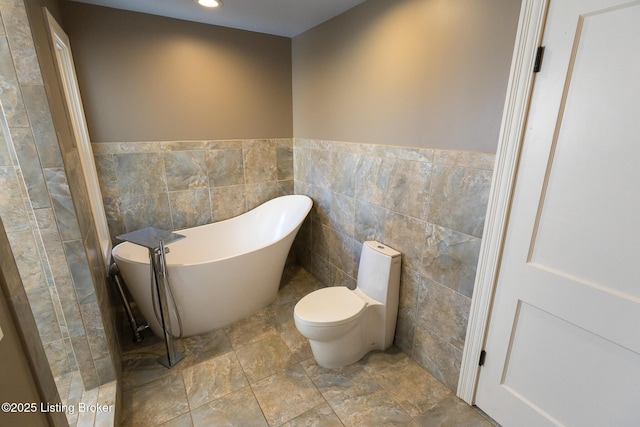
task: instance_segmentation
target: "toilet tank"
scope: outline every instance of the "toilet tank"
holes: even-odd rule
[[[381,243],[374,241],[364,242],[360,260],[357,282],[357,288],[369,297],[384,305],[393,304],[388,298],[395,298],[396,312],[399,289],[401,253]]]

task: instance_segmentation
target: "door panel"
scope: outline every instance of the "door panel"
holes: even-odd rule
[[[546,48],[542,71],[536,78],[526,129],[485,349],[488,354],[478,382],[476,404],[503,425],[636,425],[640,424],[640,271],[640,78],[640,1],[551,0],[543,42]]]

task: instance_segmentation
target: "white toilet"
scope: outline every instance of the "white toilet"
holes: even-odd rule
[[[312,351],[317,363],[321,366],[329,368],[339,368],[356,362],[371,350],[386,350],[393,342],[397,317],[401,263],[401,253],[383,244],[373,241],[366,241],[363,245],[360,262],[356,289],[352,291],[342,286],[319,289],[303,297],[294,307],[294,318],[297,329],[309,340]]]

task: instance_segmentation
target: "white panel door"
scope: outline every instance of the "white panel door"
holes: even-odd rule
[[[541,71],[536,77],[525,133],[486,343],[486,359],[480,373],[475,403],[503,426],[640,426],[640,1],[611,0],[551,0],[544,32],[545,53]]]

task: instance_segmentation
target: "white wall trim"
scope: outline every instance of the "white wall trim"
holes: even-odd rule
[[[490,314],[496,280],[500,264],[504,238],[523,136],[534,79],[533,68],[537,48],[540,44],[549,0],[523,0],[514,50],[496,158],[496,162],[489,199],[486,219],[473,293],[457,391],[458,396],[469,404],[474,404],[479,371],[478,360],[484,345]]]
[[[111,240],[96,169],[91,143],[89,136],[82,102],[80,94],[68,37],[64,31],[47,9],[43,6],[43,11],[50,34],[50,41],[55,63],[57,67],[69,111],[71,122],[85,182],[87,186],[89,201],[96,228],[97,236],[105,265],[106,271],[108,273],[111,256]]]

